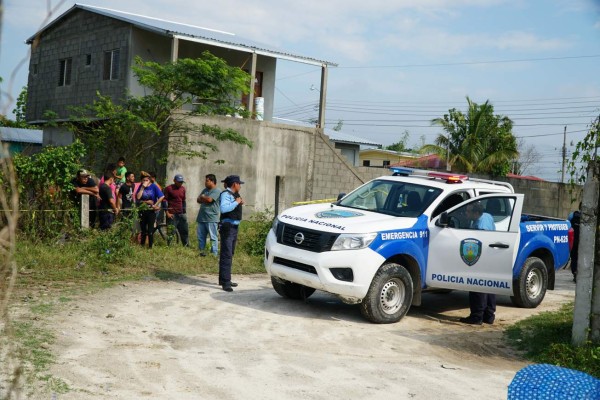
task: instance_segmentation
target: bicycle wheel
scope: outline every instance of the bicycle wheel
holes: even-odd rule
[[[167,245],[168,247],[167,225],[165,224],[157,224],[156,227],[153,232],[153,239],[154,245]]]
[[[174,225],[170,224],[162,223],[163,224],[158,224],[154,232],[154,244],[163,244],[169,246],[172,244],[178,244],[181,242],[179,233]]]
[[[178,231],[175,227],[175,226],[171,224],[167,224],[166,227],[166,242],[168,247],[172,244],[178,244],[181,242],[180,235]]]

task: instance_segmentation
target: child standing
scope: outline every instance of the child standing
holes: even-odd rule
[[[125,158],[121,156],[118,160],[115,181],[117,191],[117,193],[121,185],[123,185],[126,181],[126,177],[127,169],[125,166]]]

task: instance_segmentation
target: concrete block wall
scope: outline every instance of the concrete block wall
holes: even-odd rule
[[[337,198],[338,193],[347,193],[355,188],[365,182],[364,177],[347,161],[346,157],[342,155],[340,149],[336,149],[328,137],[318,130],[314,138],[316,139],[314,157],[313,183],[311,191],[307,191],[306,196],[306,200],[315,200],[331,198]]]
[[[59,119],[67,119],[71,113],[68,106],[81,106],[92,103],[98,91],[105,95],[111,96],[114,100],[120,100],[126,93],[127,64],[131,25],[82,10],[65,17],[62,22],[50,28],[32,44],[28,82],[27,121],[38,121],[43,119],[43,113],[50,109],[58,114]],[[103,64],[104,52],[120,48],[120,63],[119,80],[103,81]],[[71,85],[59,86],[60,60],[72,58]],[[86,65],[87,54],[91,55],[91,65]],[[37,74],[33,74],[35,64],[37,69]]]
[[[280,211],[299,201],[335,198],[342,192],[347,193],[369,180],[382,176],[389,176],[389,170],[382,168],[352,166],[323,132],[318,129],[278,124],[262,121],[221,117],[195,117],[193,121],[198,124],[218,125],[225,129],[230,128],[239,132],[254,143],[252,148],[230,143],[218,142],[202,137],[206,141],[215,143],[219,147],[219,152],[208,154],[208,159],[190,159],[172,154],[168,157],[167,180],[170,184],[175,173],[183,173],[188,191],[188,213],[195,215],[199,207],[195,200],[203,188],[204,176],[209,173],[215,173],[219,181],[230,174],[238,174],[246,183],[241,190],[249,212],[275,208],[276,181],[279,185],[278,207]],[[516,192],[525,194],[524,212],[562,218],[566,218],[569,212],[576,209],[579,202],[581,187],[574,187],[571,195],[569,185],[548,182],[503,178],[495,178],[483,175],[471,175],[480,178],[506,181],[512,184]],[[215,160],[224,160],[224,164],[216,164]]]

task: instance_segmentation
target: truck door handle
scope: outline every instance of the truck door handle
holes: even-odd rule
[[[489,244],[489,247],[496,248],[502,248],[504,249],[509,248],[509,245],[505,243],[501,243],[499,242],[497,243],[493,243]]]

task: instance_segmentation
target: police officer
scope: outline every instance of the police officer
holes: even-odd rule
[[[219,198],[221,216],[219,228],[220,239],[219,278],[219,285],[221,285],[224,291],[231,292],[238,284],[231,281],[232,260],[236,245],[239,225],[242,219],[242,207],[244,202],[239,193],[241,186],[244,182],[240,180],[239,175],[229,175],[222,181],[225,185],[226,189],[221,194]]]
[[[496,303],[496,295],[487,293],[475,292],[469,292],[470,315],[468,317],[460,318],[460,322],[468,324],[478,325],[482,325],[482,323],[493,324],[495,319]],[[495,230],[495,226],[493,218],[490,214],[484,212],[483,206],[480,201],[467,205],[466,216],[472,221],[471,226],[472,229],[487,230]]]

